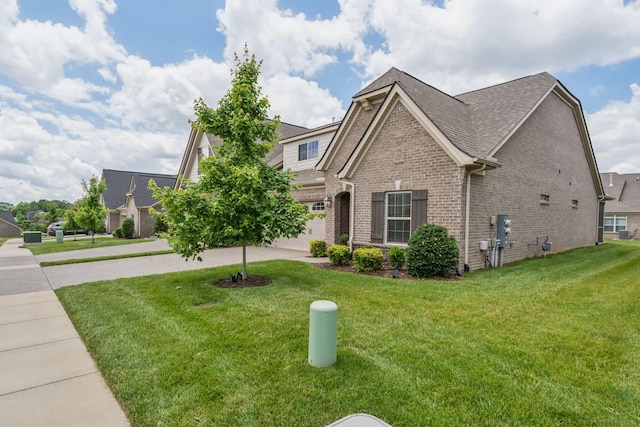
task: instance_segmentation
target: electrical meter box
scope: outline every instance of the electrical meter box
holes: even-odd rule
[[[507,214],[498,214],[497,217],[497,239],[499,240],[498,245],[499,248],[503,248],[507,246],[509,235],[511,232],[511,220],[509,220]]]

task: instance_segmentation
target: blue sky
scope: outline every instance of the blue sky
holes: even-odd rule
[[[450,0],[446,1],[396,0],[285,1],[267,0],[187,0],[179,2],[100,0],[0,0],[0,155],[0,200],[14,203],[44,198],[74,201],[81,196],[80,181],[100,174],[103,168],[176,174],[187,141],[194,98],[202,97],[212,106],[227,91],[234,52],[240,52],[245,42],[263,63],[261,82],[274,112],[290,123],[315,127],[343,117],[352,97],[362,86],[394,66],[452,95],[544,71],[554,74],[582,103],[600,171],[640,172],[640,24],[640,0],[536,0]]]

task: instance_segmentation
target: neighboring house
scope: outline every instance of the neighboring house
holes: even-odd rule
[[[331,124],[307,130],[303,133],[279,140],[279,144],[282,148],[282,168],[291,170],[294,174],[294,183],[300,187],[291,193],[297,199],[307,205],[311,212],[319,215],[307,222],[305,232],[296,238],[288,239],[278,239],[272,246],[303,250],[309,250],[310,241],[316,239],[324,240],[326,236],[325,223],[325,215],[329,201],[325,200],[326,194],[324,173],[315,169],[316,164],[328,147],[340,124],[339,121]]]
[[[19,237],[22,235],[22,231],[15,221],[14,217],[10,211],[0,211],[0,237]]]
[[[153,179],[159,187],[166,187],[174,188],[177,176],[173,175],[145,173],[104,169],[102,173],[102,179],[106,184],[106,189],[102,196],[102,203],[110,211],[105,221],[106,230],[109,234],[121,226],[124,219],[129,218],[134,219],[135,237],[149,237],[153,235],[154,218],[150,212],[151,207],[160,211],[159,201],[153,197],[148,187],[149,180]]]
[[[602,228],[605,196],[580,103],[554,76],[543,73],[456,96],[450,96],[393,67],[356,94],[331,143],[315,168],[324,173],[327,196],[334,200],[326,215],[326,242],[330,244],[337,242],[341,234],[349,233],[351,246],[372,245],[382,247],[405,246],[412,232],[422,223],[435,223],[446,227],[459,244],[461,268],[475,269],[541,254],[545,241],[555,252],[603,242]],[[512,221],[507,241],[495,241],[504,229],[503,215]]]
[[[640,228],[640,173],[630,174],[620,174],[613,172],[601,173],[601,179],[603,183],[605,192],[615,200],[605,202],[604,235],[607,238],[620,239],[635,239],[639,238],[638,232]]]
[[[308,161],[299,164],[296,156],[289,158],[284,153],[288,150],[289,144],[295,151],[302,140],[307,136],[316,140],[322,140],[322,145],[325,149],[331,137],[331,132],[325,137],[326,131],[319,129],[317,133],[313,130],[283,122],[281,122],[278,131],[280,143],[276,142],[273,148],[266,156],[267,163],[279,169],[290,168],[296,171],[297,176],[295,180],[301,184],[302,188],[294,192],[295,196],[313,211],[320,211],[324,209],[323,199],[325,195],[322,174],[312,169],[322,153],[317,150],[304,153]],[[206,135],[202,132],[192,128],[182,161],[179,168],[178,178],[175,188],[180,188],[183,180],[198,181],[200,173],[199,164],[201,159],[209,155],[213,155],[213,147],[220,144],[220,139],[212,135]],[[312,238],[324,239],[324,221],[321,217],[307,223],[307,231],[295,239],[280,239],[274,242],[274,246],[285,248],[308,250],[309,242]]]

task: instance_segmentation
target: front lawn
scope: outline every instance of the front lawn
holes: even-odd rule
[[[221,289],[211,284],[237,271],[236,266],[81,285],[59,289],[57,293],[102,372],[134,426],[323,426],[351,413],[368,412],[395,426],[640,426],[640,246],[635,242],[619,242],[596,246],[465,275],[461,281],[421,281],[382,279],[323,270],[304,263],[282,261],[250,263],[248,274],[271,277],[273,284],[259,288]],[[318,299],[334,300],[339,308],[337,365],[320,370],[307,364],[309,304]]]
[[[94,243],[92,243],[90,238],[83,237],[76,240],[65,239],[63,243],[58,243],[54,240],[43,239],[42,244],[27,244],[23,245],[35,255],[40,255],[61,252],[96,248],[120,245],[140,243],[154,241],[154,239],[118,239],[110,237],[96,237]]]

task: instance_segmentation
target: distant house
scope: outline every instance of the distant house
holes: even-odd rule
[[[148,183],[152,178],[160,188],[166,186],[173,188],[176,182],[176,175],[159,174],[103,169],[102,178],[106,184],[106,189],[102,196],[102,203],[110,211],[105,221],[106,232],[111,233],[121,226],[124,219],[129,218],[134,219],[135,237],[150,237],[153,233],[154,218],[149,214],[152,207],[160,211],[159,200],[154,199],[148,187]]]
[[[22,235],[22,231],[15,221],[14,217],[10,211],[0,211],[0,237],[19,237]]]
[[[635,239],[639,238],[638,232],[640,228],[640,173],[626,174],[620,174],[613,172],[601,173],[601,177],[606,194],[615,200],[606,201],[605,207],[604,228],[604,234],[606,238],[619,239]]]
[[[605,196],[580,102],[553,75],[542,73],[456,96],[451,96],[393,67],[355,95],[344,119],[316,168],[324,173],[326,190],[334,202],[326,216],[326,242],[334,244],[347,228],[352,246],[373,245],[383,248],[406,245],[413,231],[421,224],[434,223],[447,227],[460,249],[460,268],[475,269],[538,255],[545,249],[560,251],[602,242],[603,213]]]

